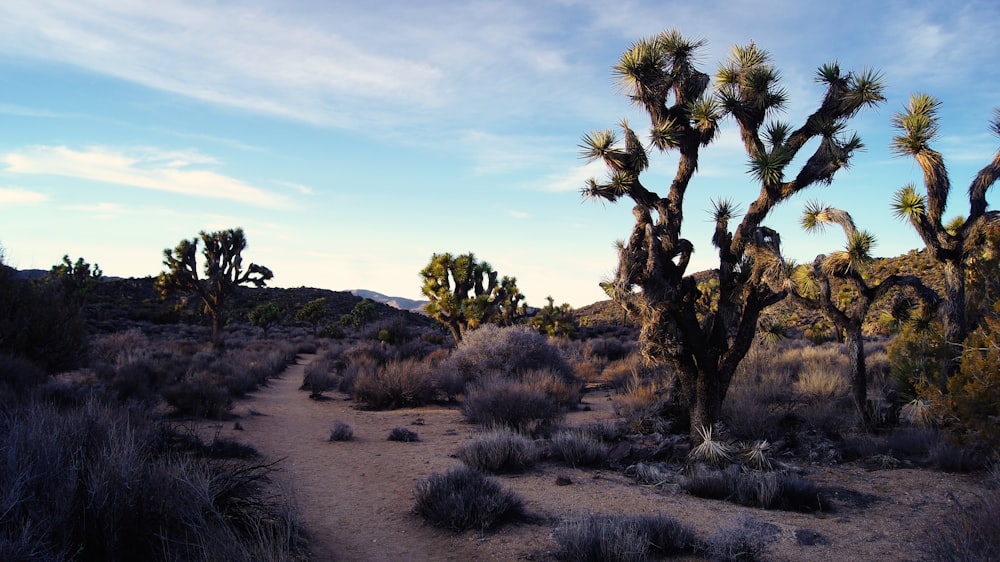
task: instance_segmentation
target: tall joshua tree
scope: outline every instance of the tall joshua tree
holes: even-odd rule
[[[870,281],[867,277],[872,259],[871,250],[875,244],[875,237],[866,231],[857,229],[850,213],[818,203],[809,203],[804,211],[801,223],[806,231],[821,230],[831,224],[840,225],[847,239],[845,249],[828,255],[818,255],[812,264],[799,266],[789,278],[790,297],[804,305],[822,311],[844,335],[852,372],[852,395],[863,422],[867,427],[873,422],[867,403],[867,374],[862,327],[872,305],[883,296],[907,286],[924,305],[937,306],[940,299],[936,293],[924,285],[918,277],[911,275],[890,275],[879,281]],[[852,299],[847,303],[831,296],[831,285],[837,281],[845,283],[853,289]]]
[[[434,254],[430,262],[420,273],[423,280],[422,291],[430,300],[425,310],[430,315],[448,328],[456,342],[460,342],[465,332],[485,323],[509,325],[517,318],[524,315],[524,309],[520,304],[524,297],[516,287],[516,278],[505,276],[498,280],[498,273],[486,262],[478,262],[472,253],[455,256],[449,253]]]
[[[924,242],[931,255],[944,266],[944,337],[950,348],[950,356],[945,362],[943,375],[946,381],[957,371],[962,350],[961,345],[970,331],[966,314],[966,277],[969,258],[974,250],[987,244],[990,227],[1000,222],[1000,212],[987,210],[986,193],[1000,177],[1000,149],[995,153],[992,160],[980,170],[968,188],[969,210],[968,216],[944,222],[944,215],[951,186],[947,170],[942,155],[930,146],[938,132],[940,101],[926,94],[913,94],[903,111],[896,114],[892,120],[893,126],[901,133],[893,138],[891,148],[898,156],[912,156],[923,171],[925,194],[919,194],[913,184],[906,185],[896,192],[892,206],[897,217],[909,221]],[[995,110],[990,128],[994,135],[1000,136],[1000,110]]]
[[[626,122],[621,123],[624,144],[608,129],[583,136],[583,155],[590,160],[601,158],[611,171],[607,182],[589,181],[583,196],[611,201],[627,197],[634,202],[635,223],[628,241],[619,242],[619,263],[611,284],[612,297],[641,323],[640,343],[645,357],[653,363],[673,366],[690,409],[692,439],[698,440],[697,431],[718,421],[732,375],[752,344],[761,312],[786,296],[780,282],[783,272],[778,233],[762,225],[772,208],[811,185],[828,184],[862,144],[856,135],[845,135],[845,123],[863,108],[883,101],[881,77],[873,71],[843,73],[835,63],[820,67],[816,80],[827,87],[819,107],[796,129],[785,123],[767,120],[786,105],[786,96],[768,54],[753,44],[734,47],[727,61],[718,69],[714,89],[709,76],[695,67],[696,53],[704,42],[688,40],[673,30],[635,42],[612,69],[632,101],[646,111],[651,119],[651,148],[679,153],[676,171],[664,197],[642,183],[639,176],[648,166],[647,150]],[[697,284],[686,271],[694,246],[681,236],[684,197],[697,168],[700,149],[715,139],[724,116],[734,118],[749,159],[750,171],[761,187],[758,195],[734,229],[729,223],[737,218],[737,206],[727,199],[715,202],[715,230],[712,241],[718,252],[718,290],[713,296],[715,303],[705,311]],[[818,146],[793,177],[787,173],[789,164],[807,142],[818,137]]]
[[[168,270],[161,273],[156,281],[156,287],[163,297],[173,294],[185,294],[199,297],[204,305],[204,312],[212,318],[212,345],[217,348],[221,347],[221,313],[225,302],[238,286],[251,283],[257,287],[263,287],[274,275],[268,268],[252,263],[244,270],[242,256],[247,244],[243,229],[237,228],[208,233],[202,230],[199,236],[204,245],[202,252],[204,259],[203,269],[204,277],[199,274],[197,263],[198,238],[183,241],[173,250],[165,249],[163,262]]]

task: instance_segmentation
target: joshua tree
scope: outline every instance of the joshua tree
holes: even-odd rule
[[[313,336],[318,334],[319,326],[328,315],[327,298],[321,297],[306,303],[296,314],[295,318],[297,321],[304,322],[311,324],[313,328]]]
[[[184,240],[173,250],[164,249],[164,263],[168,270],[160,273],[155,285],[163,298],[171,294],[184,294],[198,296],[204,305],[204,312],[212,318],[212,344],[217,348],[221,347],[221,313],[226,300],[240,285],[251,283],[258,287],[263,287],[266,281],[273,277],[273,273],[266,267],[251,263],[247,269],[243,269],[242,254],[247,245],[243,230],[237,228],[209,233],[202,231],[199,236],[204,244],[202,252],[204,259],[203,269],[204,277],[199,276],[196,258],[198,239]]]
[[[912,183],[896,191],[893,208],[897,216],[911,223],[934,258],[944,265],[944,337],[952,352],[944,364],[943,376],[946,381],[957,371],[962,351],[961,346],[973,326],[969,326],[966,308],[966,278],[968,261],[973,252],[987,244],[990,228],[1000,222],[1000,212],[987,210],[986,193],[1000,177],[1000,149],[995,153],[992,160],[978,172],[968,189],[969,212],[967,217],[957,217],[947,223],[943,222],[948,198],[951,189],[949,177],[942,155],[930,147],[938,132],[938,112],[940,101],[926,94],[911,95],[909,104],[893,117],[893,126],[901,132],[892,141],[891,148],[898,156],[912,156],[923,171],[926,195],[919,194]],[[995,110],[989,127],[994,134],[1000,136],[1000,110]]]
[[[431,316],[447,327],[457,342],[461,342],[464,332],[485,323],[510,326],[519,317],[524,315],[524,307],[519,303],[525,298],[516,287],[516,278],[505,276],[497,281],[498,273],[486,262],[477,262],[472,253],[454,256],[449,253],[438,254],[434,253],[430,262],[420,273],[423,280],[422,292],[430,301],[425,310]]]
[[[275,303],[269,302],[257,306],[248,314],[248,318],[251,324],[262,329],[264,337],[267,338],[269,329],[281,319],[281,311]]]
[[[690,410],[692,440],[699,441],[698,430],[717,422],[733,374],[752,344],[761,312],[786,296],[780,285],[783,272],[778,233],[762,224],[774,207],[813,184],[828,184],[862,144],[856,135],[845,135],[846,122],[863,108],[883,101],[881,75],[872,71],[843,73],[835,63],[821,67],[815,79],[827,88],[819,106],[798,129],[769,118],[786,104],[786,95],[767,53],[753,44],[733,47],[728,61],[719,67],[713,92],[709,77],[694,66],[702,42],[685,39],[675,30],[637,41],[624,53],[613,71],[632,101],[643,108],[651,119],[651,148],[679,151],[676,171],[665,197],[651,190],[639,180],[648,163],[647,151],[627,122],[622,122],[623,146],[610,130],[593,132],[583,137],[583,155],[590,160],[601,158],[610,169],[610,178],[604,184],[592,179],[582,191],[585,196],[614,202],[626,196],[634,202],[635,225],[628,240],[619,242],[619,264],[611,282],[613,298],[641,323],[640,342],[644,356],[654,364],[673,366]],[[727,115],[734,117],[760,192],[734,229],[729,228],[739,211],[730,199],[715,202],[715,231],[712,240],[718,252],[718,288],[709,307],[704,306],[695,278],[685,274],[694,246],[681,236],[684,197],[698,165],[699,151],[717,137],[720,121]],[[791,178],[785,169],[808,141],[818,137],[818,147]]]
[[[818,203],[809,203],[800,222],[806,231],[820,230],[831,224],[838,224],[843,230],[848,241],[844,250],[817,256],[812,264],[797,267],[789,279],[791,297],[808,307],[821,310],[844,335],[852,372],[852,395],[865,426],[872,424],[871,412],[867,405],[867,375],[862,327],[873,303],[895,290],[900,303],[908,303],[897,290],[906,286],[927,306],[936,307],[940,299],[936,293],[924,285],[918,277],[911,275],[902,276],[890,275],[870,285],[867,277],[872,259],[871,250],[875,244],[875,237],[866,231],[856,229],[853,219],[847,212]],[[831,284],[838,281],[852,288],[851,299],[844,300],[831,296]]]

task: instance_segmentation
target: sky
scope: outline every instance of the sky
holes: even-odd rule
[[[829,186],[813,187],[785,202],[765,223],[781,232],[785,256],[802,262],[843,247],[843,234],[804,234],[797,222],[807,202],[818,201],[846,210],[878,239],[875,255],[894,256],[922,246],[914,231],[891,215],[892,194],[907,183],[923,186],[919,167],[887,150],[894,133],[890,121],[914,92],[928,93],[942,100],[940,137],[934,146],[943,154],[954,186],[948,217],[968,212],[965,189],[1000,146],[987,127],[1000,93],[1000,2],[984,1],[657,1],[521,0],[480,2],[387,0],[367,2],[312,0],[13,0],[0,2],[0,240],[6,264],[22,269],[48,269],[66,255],[99,264],[106,276],[145,277],[162,272],[163,250],[206,231],[243,227],[249,243],[243,259],[274,270],[273,286],[371,290],[398,297],[421,299],[419,272],[436,252],[473,253],[503,275],[514,276],[529,305],[543,306],[547,297],[579,307],[607,298],[598,285],[616,268],[615,242],[630,235],[631,204],[584,201],[579,194],[587,177],[604,178],[604,168],[580,159],[580,138],[592,130],[614,128],[624,117],[646,139],[649,121],[623,95],[610,70],[633,41],[670,29],[706,42],[698,61],[711,76],[733,46],[753,43],[770,52],[790,97],[787,110],[776,117],[797,127],[822,99],[814,74],[820,65],[837,61],[844,70],[876,69],[884,75],[887,102],[850,121],[867,147]],[[709,213],[712,201],[724,196],[746,207],[758,193],[731,119],[716,142],[702,151],[699,172],[689,188],[683,234],[696,245],[690,271],[711,268],[714,260]],[[653,152],[643,184],[665,196],[677,157]]]

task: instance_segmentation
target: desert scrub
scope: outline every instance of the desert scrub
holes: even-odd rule
[[[464,464],[479,471],[492,473],[520,472],[534,465],[539,457],[539,451],[534,440],[513,431],[505,427],[496,427],[485,431],[476,436],[475,440],[460,447],[455,454]]]
[[[681,488],[691,495],[707,499],[716,499],[756,508],[806,512],[821,511],[829,511],[830,505],[825,493],[811,481],[794,475],[779,472],[742,471],[738,465],[732,465],[723,470],[714,469],[703,465],[695,465],[681,481]]]
[[[549,344],[546,337],[525,326],[500,327],[488,324],[466,333],[462,340],[442,366],[445,370],[453,370],[461,374],[466,380],[474,380],[482,373],[490,372],[511,375],[542,369],[549,369],[558,376],[572,381],[574,377],[571,368],[562,355],[557,347]]]
[[[468,421],[485,426],[506,426],[524,434],[534,434],[547,428],[561,417],[561,410],[557,402],[543,391],[525,382],[495,375],[483,378],[470,386],[462,404],[462,411]]]
[[[297,560],[305,557],[300,527],[291,499],[268,483],[275,466],[255,460],[215,459],[206,457],[214,448],[216,455],[230,457],[233,447],[206,444],[192,436],[168,430],[140,412],[91,400],[78,407],[55,407],[38,401],[9,405],[0,411],[0,501],[4,507],[2,520],[18,524],[0,524],[0,560]]]
[[[651,556],[660,557],[686,553],[695,553],[701,546],[692,530],[667,515],[659,514],[644,515],[591,515],[581,518],[562,522],[553,533],[553,538],[559,547],[555,554],[558,559],[579,562],[635,562],[648,560]]]
[[[568,429],[556,432],[549,441],[549,451],[553,458],[560,460],[573,467],[592,467],[602,465],[607,459],[609,450],[608,446],[588,433],[577,429]]]
[[[711,559],[723,562],[755,562],[767,560],[766,552],[769,544],[775,537],[780,530],[773,525],[754,519],[746,514],[741,514],[733,523],[720,529],[706,541],[705,551]]]
[[[994,490],[967,503],[963,503],[953,496],[954,506],[946,519],[928,528],[928,550],[932,559],[947,562],[996,560],[1000,549],[1000,492]]]
[[[354,439],[354,429],[352,425],[346,422],[340,421],[335,421],[331,428],[329,439],[331,441],[349,441]]]
[[[367,370],[358,374],[353,383],[352,398],[362,407],[370,409],[388,409],[419,406],[426,404],[434,398],[435,392],[433,374],[429,366],[418,360],[410,359],[401,361],[391,361],[380,368]]]
[[[394,427],[390,432],[387,438],[388,441],[405,442],[415,442],[419,441],[419,437],[417,433],[406,428],[400,427]]]
[[[303,380],[300,390],[310,390],[310,397],[316,399],[321,397],[324,392],[337,389],[340,383],[340,378],[337,373],[339,367],[343,366],[335,354],[323,353],[304,368]]]
[[[233,404],[228,391],[223,385],[219,377],[207,371],[199,371],[186,377],[182,380],[165,388],[162,393],[164,400],[173,407],[176,415],[200,417],[211,419],[223,419],[228,416]]]
[[[498,526],[506,522],[523,519],[525,515],[523,500],[513,491],[504,487],[496,480],[468,467],[462,466],[454,468],[443,474],[435,472],[428,479],[417,482],[414,493],[415,499],[414,511],[433,525],[458,531],[473,529],[484,531]]]

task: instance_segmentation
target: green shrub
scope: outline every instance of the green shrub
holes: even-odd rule
[[[475,440],[460,447],[455,454],[464,464],[480,471],[491,473],[520,472],[534,465],[540,456],[538,448],[533,440],[504,427],[498,427],[486,431],[478,435]]]
[[[517,494],[501,485],[498,481],[470,468],[464,466],[454,468],[443,474],[433,472],[428,479],[416,482],[414,511],[433,525],[460,531],[468,529],[487,530],[507,522],[522,519],[525,515],[523,501]]]
[[[700,546],[693,531],[669,516],[659,514],[655,515],[592,515],[578,519],[562,522],[553,533],[553,537],[558,546],[556,557],[562,560],[590,562],[645,561],[651,556],[659,557],[685,553],[694,553]]]

